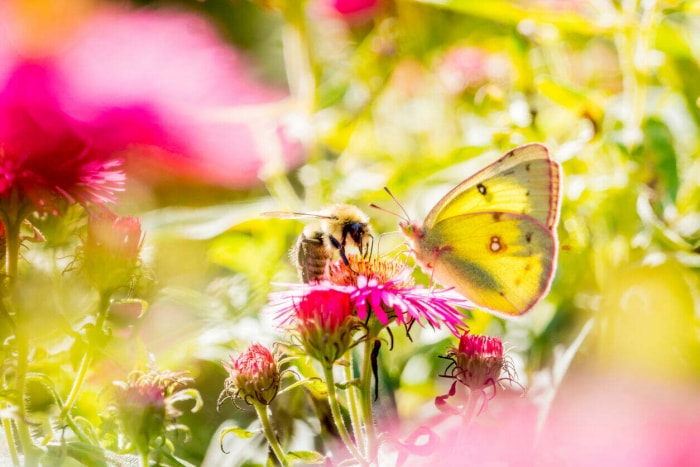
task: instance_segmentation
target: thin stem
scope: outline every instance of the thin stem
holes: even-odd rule
[[[289,465],[283,450],[273,431],[267,411],[269,407],[257,401],[253,401],[253,405],[263,428],[263,431],[272,450],[283,467],[288,467]]]
[[[13,465],[19,465],[19,458],[17,450],[15,443],[11,420],[8,418],[2,418],[3,432],[4,430],[5,438],[7,445],[8,451],[12,460]],[[3,376],[3,390],[5,387],[5,381]],[[8,405],[4,403],[0,406],[4,408]]]
[[[358,462],[365,464],[362,454],[358,450],[348,432],[343,419],[336,393],[335,382],[332,367],[329,365],[324,368],[324,376],[326,381],[328,398],[329,403],[335,424],[342,439],[348,450]]]
[[[361,375],[361,391],[362,415],[367,444],[366,448],[367,458],[371,460],[375,457],[376,444],[373,414],[372,410],[371,393],[372,370],[371,359],[375,339],[370,332],[365,341],[362,370]]]
[[[27,421],[27,412],[25,396],[26,388],[26,377],[28,368],[29,354],[29,346],[26,338],[23,333],[17,332],[15,339],[17,343],[17,365],[15,379],[15,385],[17,396],[17,406],[18,416],[17,429],[25,460],[25,466],[31,466],[38,465],[38,461],[32,438]]]
[[[463,397],[467,399],[462,412],[462,417],[464,422],[460,424],[456,439],[456,443],[466,443],[468,440],[468,432],[472,425],[476,416],[476,407],[480,397],[475,397],[475,393],[468,387],[461,384],[458,384],[460,391],[464,393]]]
[[[147,451],[141,453],[141,466],[143,467],[147,467],[150,465],[149,454],[148,450],[145,450]]]
[[[366,448],[365,443],[360,416],[358,404],[359,398],[359,390],[355,384],[350,384],[346,393],[347,397],[348,409],[357,447],[360,451],[364,452]],[[345,366],[345,378],[346,382],[352,381],[354,377],[353,372],[353,351],[347,352],[349,364]]]
[[[65,418],[73,407],[76,401],[85,379],[88,370],[93,359],[93,343],[90,343],[81,360],[80,366],[72,387],[60,415],[61,419]],[[109,306],[111,293],[106,292],[101,292],[95,327],[98,332],[102,331]]]
[[[314,70],[313,59],[305,11],[306,1],[285,2],[283,12],[286,22],[286,26],[283,32],[284,57],[288,80],[292,96],[303,106],[303,110],[310,114],[316,110],[316,78]]]

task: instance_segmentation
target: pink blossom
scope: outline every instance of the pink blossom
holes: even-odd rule
[[[260,182],[261,171],[268,164],[283,169],[301,162],[302,154],[297,140],[288,134],[283,119],[290,109],[285,100],[288,96],[285,90],[261,84],[254,76],[250,64],[234,49],[224,44],[209,24],[193,15],[164,11],[134,11],[104,10],[82,25],[63,52],[55,58],[66,83],[66,91],[74,104],[73,111],[83,116],[90,115],[100,105],[121,110],[110,115],[113,120],[121,116],[125,124],[125,134],[141,143],[143,150],[132,152],[127,159],[129,171],[154,181],[178,178],[233,187],[251,186]]]
[[[426,323],[435,328],[445,327],[457,335],[463,325],[464,315],[454,307],[468,305],[462,298],[457,296],[450,290],[426,289],[420,286],[404,286],[402,277],[381,284],[376,278],[368,280],[363,276],[358,276],[356,285],[341,285],[324,282],[308,284],[288,284],[288,290],[270,294],[270,309],[283,322],[294,313],[296,305],[308,295],[321,290],[334,291],[347,294],[359,320],[367,320],[371,313],[382,325],[389,325],[392,320],[405,326],[415,319],[421,326]]]
[[[82,204],[103,204],[115,201],[115,193],[123,189],[125,177],[121,167],[123,161],[114,154],[124,146],[115,141],[106,141],[101,138],[103,131],[102,122],[78,120],[65,113],[60,104],[56,90],[57,82],[51,66],[40,61],[25,61],[9,72],[7,79],[0,89],[0,197],[7,199],[15,192],[23,206],[30,203],[36,211],[57,213],[59,199]]]
[[[100,6],[76,23],[73,29],[63,28],[61,37],[55,39],[53,48],[43,45],[41,56],[47,70],[44,78],[54,102],[74,122],[91,122],[99,133],[88,143],[129,149],[121,154],[126,160],[127,173],[152,182],[184,181],[234,187],[246,187],[258,184],[266,171],[283,170],[302,161],[303,154],[297,137],[291,135],[286,124],[291,107],[286,89],[261,84],[255,77],[251,65],[236,50],[224,43],[205,20],[187,13],[163,10],[132,10]],[[0,81],[9,76],[13,68],[37,51],[21,49],[26,40],[17,36],[25,29],[15,25],[25,19],[16,15],[14,10],[0,6]]]

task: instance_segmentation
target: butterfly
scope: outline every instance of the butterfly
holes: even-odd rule
[[[446,287],[452,287],[478,307],[497,315],[509,317],[525,314],[548,292],[555,273],[558,244],[556,231],[560,213],[562,175],[560,165],[551,158],[545,145],[534,143],[515,148],[493,163],[466,179],[445,195],[429,212],[422,225],[406,219],[399,223],[402,233],[406,236],[417,263],[436,281]]]

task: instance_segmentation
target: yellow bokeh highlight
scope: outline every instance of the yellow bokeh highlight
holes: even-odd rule
[[[598,339],[601,363],[653,378],[671,378],[685,379],[696,373],[700,365],[700,346],[697,339],[697,318],[695,314],[698,297],[694,296],[692,291],[698,288],[692,284],[697,278],[689,274],[686,269],[674,261],[670,260],[657,265],[634,265],[623,269],[611,280],[610,284],[603,292]]]

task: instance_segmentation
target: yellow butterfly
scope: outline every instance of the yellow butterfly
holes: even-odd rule
[[[562,175],[560,165],[550,158],[547,148],[540,144],[528,144],[512,150],[490,165],[463,181],[448,193],[432,208],[422,225],[405,220],[399,223],[402,232],[408,239],[416,260],[433,279],[446,287],[452,287],[480,308],[502,316],[517,316],[528,312],[548,291],[555,273],[558,244],[556,232],[560,211]]]

